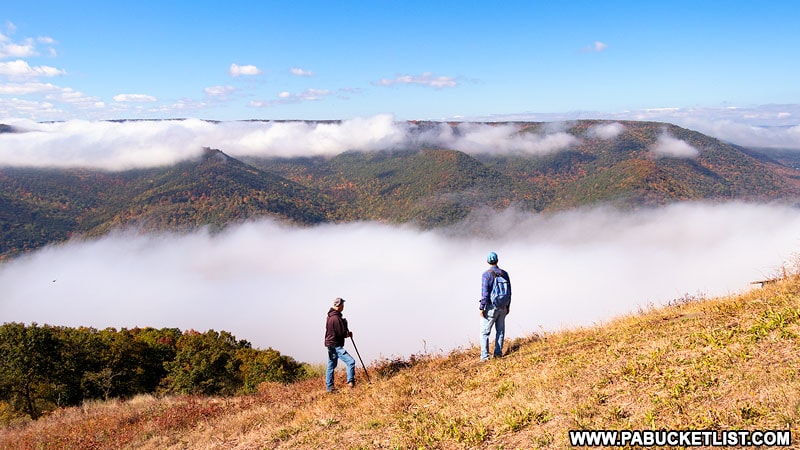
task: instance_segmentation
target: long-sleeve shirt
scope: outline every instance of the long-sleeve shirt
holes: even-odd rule
[[[508,282],[509,305],[510,307],[511,285],[510,278],[507,272],[496,266],[492,266],[482,274],[482,290],[479,308],[480,310],[491,309],[492,307],[490,296],[491,294],[494,278],[491,272],[493,272],[498,276],[504,276]]]

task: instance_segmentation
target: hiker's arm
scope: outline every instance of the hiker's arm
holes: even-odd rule
[[[504,271],[505,276],[508,281],[508,285],[509,303],[507,307],[507,314],[510,314],[510,307],[512,291],[512,287],[511,283],[510,276],[507,272]]]
[[[481,285],[481,297],[479,305],[479,309],[481,310],[481,316],[485,317],[483,310],[488,309],[489,298],[491,290],[492,280],[492,275],[487,271],[482,274]]]

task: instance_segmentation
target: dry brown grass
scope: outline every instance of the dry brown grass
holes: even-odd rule
[[[325,448],[352,449],[569,448],[568,429],[789,429],[798,437],[800,410],[800,278],[794,276],[741,295],[709,300],[684,299],[673,305],[620,318],[607,324],[511,340],[506,357],[479,364],[477,347],[447,355],[418,357],[407,367],[379,378],[379,366],[372,367],[372,384],[361,382],[354,391],[326,395],[321,378],[292,385],[267,384],[255,395],[234,398],[144,397],[125,402],[115,401],[62,410],[40,420],[0,430],[0,448],[37,449],[308,449]]]

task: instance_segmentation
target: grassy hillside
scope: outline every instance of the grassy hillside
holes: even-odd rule
[[[322,378],[291,385],[263,384],[258,395],[234,398],[140,397],[126,402],[114,401],[61,410],[36,422],[24,423],[0,430],[0,448],[35,449],[87,448],[98,449],[203,449],[327,448],[348,449],[385,448],[474,448],[497,449],[536,448],[569,448],[568,429],[640,429],[791,430],[795,446],[800,432],[800,277],[792,274],[779,281],[737,296],[713,299],[681,298],[668,305],[640,312],[596,326],[518,338],[510,342],[506,357],[479,364],[477,347],[459,350],[447,355],[418,355],[403,361],[385,361],[370,368],[372,384],[366,383],[359,367],[359,386],[353,391],[325,394]]]

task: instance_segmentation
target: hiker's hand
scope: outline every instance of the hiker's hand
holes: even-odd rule
[[[350,330],[348,333],[348,337],[352,338],[353,334]]]
[[[511,305],[507,306],[507,314],[510,314],[510,306]]]
[[[485,319],[486,317],[486,310],[480,310],[479,313],[480,311],[480,316]]]

